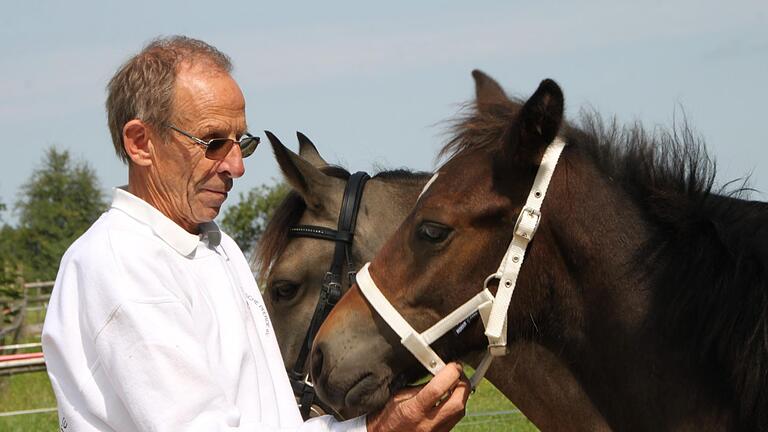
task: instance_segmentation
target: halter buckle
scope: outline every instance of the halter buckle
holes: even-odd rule
[[[496,357],[505,356],[509,351],[506,345],[507,344],[489,344],[488,349],[491,356]]]
[[[333,273],[329,271],[325,275],[322,282],[322,286],[326,286],[329,287],[329,290],[336,291],[336,290],[341,291],[341,283],[339,275]]]
[[[539,210],[532,207],[526,206],[521,211],[516,222],[514,229],[514,235],[523,238],[526,242],[532,239],[539,225],[541,214]]]

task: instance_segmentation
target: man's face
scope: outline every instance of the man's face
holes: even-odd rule
[[[243,160],[239,146],[235,145],[223,160],[213,160],[205,158],[205,149],[177,132],[170,131],[170,139],[163,141],[155,137],[157,144],[153,145],[154,157],[150,182],[156,189],[152,194],[159,198],[154,203],[161,211],[181,226],[191,232],[197,232],[198,224],[213,220],[217,215],[233,184],[233,179],[242,176],[244,172]],[[226,138],[239,139],[246,130],[245,103],[241,90],[229,74],[221,72],[212,72],[203,65],[182,68],[176,79],[172,123],[177,127],[205,141],[215,138]]]

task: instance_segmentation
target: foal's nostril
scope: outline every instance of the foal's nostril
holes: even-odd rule
[[[322,344],[318,344],[312,352],[311,361],[311,366],[310,371],[312,378],[313,382],[317,382],[322,372],[323,364],[323,353]]]

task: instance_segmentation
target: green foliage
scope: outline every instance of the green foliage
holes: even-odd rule
[[[3,299],[20,299],[23,295],[22,288],[19,282],[19,277],[21,276],[19,268],[15,266],[11,260],[0,258],[0,301]],[[0,235],[3,235],[6,227],[0,230]]]
[[[224,212],[221,222],[222,229],[232,237],[243,251],[249,251],[261,235],[270,216],[287,194],[290,189],[285,183],[280,182],[270,186],[264,185],[253,188],[246,194],[240,194],[238,203],[228,208]]]
[[[10,248],[15,235],[15,230],[8,225],[4,225],[0,230],[0,263],[0,331],[5,326],[14,322],[21,311],[18,307],[18,305],[23,296],[23,287],[20,281],[21,271],[18,265],[12,257]],[[0,337],[0,345],[5,341]]]
[[[2,334],[3,327],[13,323],[22,311],[19,304],[23,296],[23,288],[16,279],[12,279],[15,272],[6,268],[1,268],[0,273],[0,334]],[[3,337],[0,337],[0,345],[4,343]]]
[[[61,257],[70,244],[86,230],[107,207],[94,170],[86,162],[73,162],[68,151],[59,151],[52,147],[46,151],[41,166],[22,187],[15,207],[19,214],[19,226],[15,230],[11,244],[0,245],[0,252],[6,256],[12,256],[17,263],[22,263],[25,280],[51,280],[55,277]]]

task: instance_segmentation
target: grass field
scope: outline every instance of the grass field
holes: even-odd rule
[[[0,412],[5,412],[56,407],[55,399],[46,373],[45,371],[14,375],[10,377],[0,378]],[[25,432],[54,431],[58,430],[58,421],[56,412],[20,415],[9,417],[0,417],[0,431],[7,432]]]
[[[467,416],[456,426],[455,431],[466,432],[482,432],[499,431],[528,432],[537,430],[505,397],[488,382],[484,381],[469,401],[467,409]],[[33,372],[0,379],[0,413],[12,411],[55,407],[55,401],[46,372]],[[33,432],[58,430],[57,417],[55,412],[36,414],[27,414],[8,417],[0,417],[0,432]],[[500,414],[490,414],[495,412]]]
[[[467,405],[467,415],[454,429],[455,431],[470,432],[511,431],[518,432],[539,431],[525,416],[516,409],[512,403],[493,386],[490,382],[483,380],[475,393],[471,396]]]

